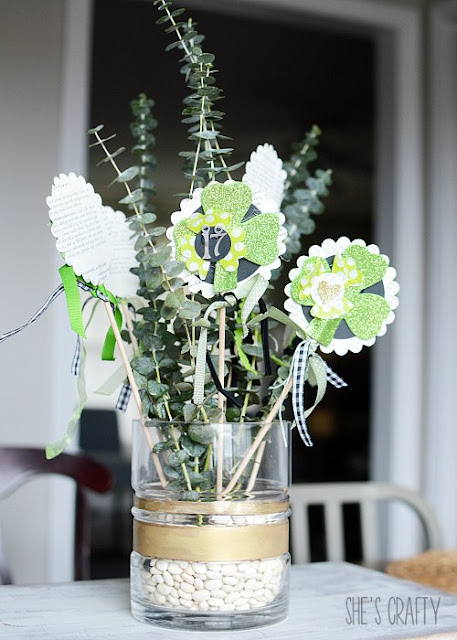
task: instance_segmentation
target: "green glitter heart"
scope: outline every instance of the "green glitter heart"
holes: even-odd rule
[[[278,238],[280,227],[279,218],[277,214],[269,213],[262,213],[246,221],[242,226],[246,234],[245,241],[246,249],[246,253],[245,257],[252,262],[259,265],[270,265],[278,256]]]
[[[324,320],[319,318],[314,318],[306,329],[306,333],[311,337],[324,346],[328,346],[331,342],[339,325],[342,320],[342,318],[328,320]]]
[[[214,285],[214,291],[217,293],[234,290],[237,286],[238,282],[237,277],[237,270],[234,272],[229,272],[224,269],[220,263],[216,264],[213,287]]]
[[[363,340],[368,340],[377,336],[391,310],[387,301],[382,297],[375,294],[363,293],[352,296],[353,308],[345,317],[346,322],[354,335]]]
[[[175,247],[176,253],[176,260],[183,260],[180,249],[181,245],[181,240],[187,239],[185,238],[189,236],[189,230],[187,226],[187,220],[182,220],[176,224],[173,229],[173,239]]]
[[[236,182],[225,184],[214,182],[204,188],[201,195],[201,203],[206,214],[211,208],[219,212],[229,212],[231,219],[231,224],[235,226],[239,224],[252,203],[252,193],[250,188],[247,184],[240,182]]]
[[[354,285],[350,288],[360,291],[373,285],[381,281],[385,274],[389,263],[387,259],[380,255],[373,255],[366,247],[358,245],[351,245],[345,249],[342,255],[345,257],[352,257],[356,263],[356,269],[362,272],[363,276],[362,284]]]
[[[293,281],[291,285],[291,296],[294,301],[303,306],[310,306],[314,304],[314,300],[310,295],[301,299],[300,295],[302,286],[300,280],[308,275],[309,271],[308,265],[321,266],[325,272],[330,272],[331,269],[327,261],[320,257],[314,256],[308,258],[304,261],[297,277]]]

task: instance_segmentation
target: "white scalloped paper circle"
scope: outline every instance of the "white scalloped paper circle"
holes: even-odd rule
[[[87,281],[96,286],[105,282],[109,271],[111,255],[109,240],[106,228],[103,221],[102,204],[100,196],[94,192],[93,186],[85,181],[83,177],[71,173],[68,175],[62,174],[54,178],[51,195],[46,200],[49,207],[49,216],[52,223],[51,231],[56,239],[57,250],[63,254],[67,264],[73,267],[75,274],[81,276]]]
[[[138,277],[130,272],[131,268],[137,265],[136,257],[136,252],[134,248],[135,240],[129,227],[124,213],[120,211],[114,211],[111,207],[103,206],[104,220],[108,233],[111,257],[109,271],[105,283],[107,289],[119,298],[132,298],[136,296],[139,285],[139,281]]]
[[[281,265],[280,257],[286,250],[285,240],[287,236],[287,231],[284,226],[285,220],[285,216],[279,211],[279,207],[273,199],[267,197],[259,192],[256,193],[254,203],[254,193],[253,196],[253,204],[263,213],[278,213],[280,228],[278,236],[278,257],[271,264],[263,266],[259,266],[255,272],[240,282],[233,292],[236,297],[245,289],[245,284],[259,274],[269,282],[272,272]],[[201,207],[201,198],[202,188],[198,188],[193,193],[191,197],[183,199],[180,204],[180,210],[174,212],[171,216],[172,226],[168,228],[166,234],[172,249],[172,259],[176,259],[173,238],[173,227],[182,220],[190,216]],[[209,300],[214,296],[214,289],[213,285],[200,279],[199,277],[185,269],[179,276],[187,282],[189,289],[192,293],[200,293]],[[231,184],[234,180],[227,180],[223,184]]]
[[[289,274],[290,283],[285,287],[286,299],[284,306],[289,313],[290,318],[302,329],[304,336],[309,323],[303,313],[301,305],[293,300],[291,296],[291,284],[298,275],[303,264],[308,257],[317,256],[326,259],[344,251],[350,244],[364,246],[374,255],[382,255],[389,263],[389,258],[385,255],[380,253],[379,247],[374,244],[367,245],[362,239],[356,239],[352,241],[348,238],[343,236],[336,241],[329,239],[324,240],[322,244],[311,246],[307,255],[300,257],[297,262],[297,267],[291,270]],[[366,340],[355,337],[340,339],[334,338],[328,347],[318,345],[322,352],[328,354],[333,352],[341,356],[345,355],[349,352],[359,353],[364,346],[372,346],[375,342],[377,337],[382,336],[386,333],[388,325],[394,321],[395,317],[394,309],[398,307],[399,302],[397,295],[400,286],[396,281],[396,270],[389,266],[382,280],[384,288],[384,297],[392,309],[389,313],[376,337]]]
[[[251,153],[250,159],[246,164],[246,169],[242,181],[249,185],[253,192],[253,203],[258,207],[257,200],[258,196],[262,200],[266,198],[272,199],[279,210],[284,196],[284,187],[287,176],[287,172],[283,168],[283,162],[278,156],[277,152],[271,144],[266,143],[258,146],[256,150]]]

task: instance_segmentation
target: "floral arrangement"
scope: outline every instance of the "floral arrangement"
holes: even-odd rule
[[[167,227],[158,225],[153,203],[155,185],[153,181],[155,132],[154,103],[143,94],[132,102],[135,165],[121,167],[119,156],[125,149],[111,149],[111,137],[102,137],[102,124],[90,130],[93,146],[103,151],[101,161],[112,164],[114,181],[125,186],[125,196],[119,202],[125,212],[110,210],[84,179],[73,174],[56,177],[49,200],[51,229],[66,263],[60,271],[73,327],[79,337],[74,369],[78,375],[83,365],[85,329],[79,298],[81,288],[104,303],[110,324],[101,357],[113,360],[116,342],[126,369],[127,380],[123,388],[123,405],[133,391],[160,483],[186,500],[212,499],[245,491],[252,483],[252,463],[274,420],[281,419],[284,401],[292,389],[294,420],[306,445],[313,444],[306,428],[306,417],[323,396],[328,380],[337,386],[346,384],[332,371],[318,353],[359,351],[385,332],[397,305],[395,271],[376,246],[342,237],[310,248],[290,271],[285,312],[267,303],[281,270],[301,251],[302,238],[314,230],[314,215],[322,213],[331,182],[331,171],[310,171],[309,166],[315,159],[320,130],[314,126],[284,164],[270,144],[259,145],[241,172],[244,163],[229,164],[233,150],[222,131],[224,113],[215,107],[223,95],[217,86],[214,56],[202,49],[204,39],[191,19],[182,19],[183,9],[174,10],[170,1],[158,0],[154,4],[161,14],[157,22],[176,37],[166,49],[178,49],[182,55],[182,73],[189,91],[184,103],[183,116],[193,148],[181,153],[189,186]],[[219,424],[254,421],[262,425],[239,467],[228,477],[212,462]],[[69,443],[83,406],[85,391],[80,389],[81,402],[62,441],[48,447],[48,456],[55,456]],[[304,382],[316,388],[314,404],[305,409]],[[283,327],[281,342],[269,333],[276,324]],[[160,425],[159,439],[153,439],[148,428],[151,423]]]

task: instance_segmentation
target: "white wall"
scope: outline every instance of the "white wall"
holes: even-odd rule
[[[57,269],[60,263],[49,228],[45,199],[50,191],[53,175],[71,169],[83,171],[85,159],[86,99],[88,42],[89,1],[84,0],[0,0],[0,273],[0,333],[20,325],[34,313],[59,281]],[[69,329],[64,299],[60,298],[49,312],[22,333],[0,346],[0,445],[31,445],[42,446],[63,434],[65,423],[74,408],[74,381],[68,373],[75,341]],[[16,582],[38,582],[70,579],[72,563],[72,493],[69,480],[37,479],[0,505],[1,529]]]
[[[455,548],[457,541],[457,468],[455,462],[457,447],[457,437],[455,372],[457,356],[457,342],[455,338],[455,319],[457,312],[455,275],[457,271],[457,181],[457,74],[456,70],[457,50],[457,0],[449,0],[437,4],[431,15],[428,27],[429,47],[430,54],[428,67],[430,87],[428,99],[428,143],[429,147],[427,173],[429,177],[427,247],[426,312],[428,333],[426,379],[426,422],[424,466],[425,470],[424,491],[437,511],[441,522],[445,524],[444,537],[445,546]]]

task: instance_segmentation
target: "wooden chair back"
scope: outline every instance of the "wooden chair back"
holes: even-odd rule
[[[44,449],[36,448],[8,447],[0,447],[0,500],[6,498],[35,475],[54,474],[72,478],[76,483],[76,520],[75,543],[75,580],[89,579],[90,541],[90,530],[85,498],[85,490],[89,489],[99,493],[105,493],[113,487],[113,479],[110,470],[102,464],[93,460],[82,454],[63,453],[52,460],[47,460]],[[0,542],[0,580],[2,584],[10,584],[12,580],[4,552]]]

